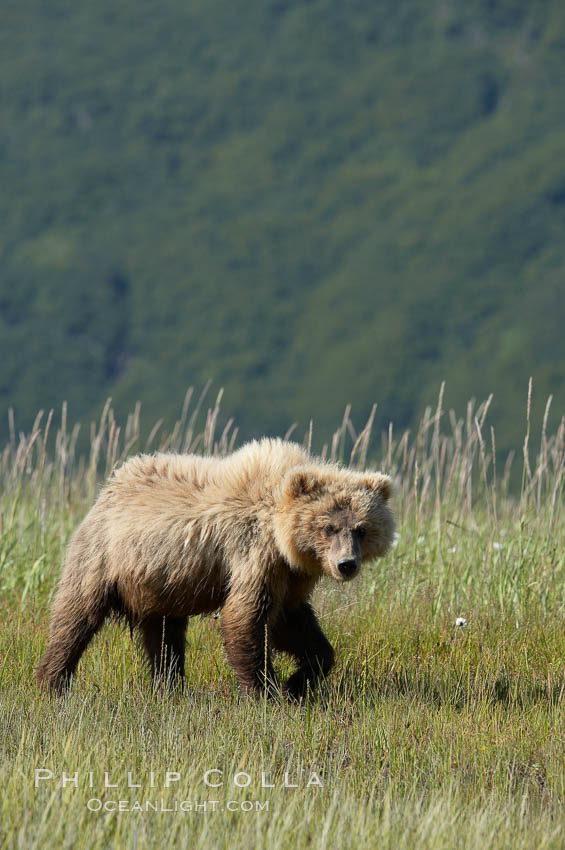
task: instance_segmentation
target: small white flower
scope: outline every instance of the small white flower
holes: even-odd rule
[[[503,548],[503,544],[497,541],[495,541],[494,543],[493,541],[492,548],[495,550],[499,551]]]
[[[451,547],[448,550],[449,553],[456,553],[457,551],[457,546],[455,545]]]
[[[463,617],[457,617],[455,622],[455,626],[463,628],[467,625],[467,620]]]
[[[417,538],[417,543],[419,544],[423,544],[425,541],[425,537],[422,535]]]
[[[391,544],[392,548],[396,547],[400,538],[400,536],[398,532],[394,532],[393,539]]]

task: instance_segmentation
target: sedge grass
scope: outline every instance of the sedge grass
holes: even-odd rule
[[[111,624],[98,635],[79,666],[72,691],[61,700],[37,692],[33,672],[45,645],[49,605],[66,543],[112,467],[133,452],[155,448],[223,454],[238,442],[232,421],[219,431],[220,397],[207,413],[188,395],[179,421],[167,436],[159,423],[142,445],[139,406],[121,429],[107,404],[100,422],[90,430],[90,454],[77,456],[77,428],[69,428],[66,415],[40,415],[30,435],[12,435],[0,456],[0,702],[1,782],[0,840],[5,847],[149,848],[156,847],[375,848],[562,848],[565,844],[565,584],[563,494],[565,427],[548,434],[546,414],[537,451],[528,414],[519,489],[512,491],[512,459],[496,458],[494,434],[488,426],[488,404],[469,405],[464,420],[443,412],[441,393],[438,405],[427,410],[416,433],[395,435],[391,427],[377,447],[371,419],[357,434],[348,414],[322,453],[361,468],[370,463],[394,475],[398,537],[391,553],[345,588],[323,581],[314,598],[324,627],[337,650],[338,664],[329,679],[302,706],[240,698],[222,651],[217,619],[193,618],[187,634],[186,692],[152,689],[139,648],[124,628]],[[34,783],[35,770],[51,771],[54,777]],[[203,778],[212,769],[211,777],[224,783],[210,788]],[[291,670],[288,660],[278,660],[282,674]],[[312,443],[311,426],[303,440]]]

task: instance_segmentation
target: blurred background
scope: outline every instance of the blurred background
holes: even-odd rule
[[[446,385],[444,404],[464,416],[467,399],[495,394],[489,413],[501,451],[522,446],[528,381],[533,375],[535,417],[541,418],[548,394],[553,393],[551,424],[562,418],[565,379],[565,96],[565,7],[560,0],[249,0],[245,4],[214,0],[100,0],[90,3],[62,0],[6,0],[2,3],[0,102],[0,438],[8,437],[8,407],[14,407],[16,428],[28,431],[38,410],[69,404],[69,420],[87,423],[99,415],[107,396],[122,416],[140,399],[146,429],[161,417],[173,424],[188,386],[225,388],[222,405],[239,427],[240,439],[265,433],[282,434],[296,421],[300,438],[313,418],[315,447],[338,426],[347,402],[359,427],[377,401],[376,427],[408,428]]]

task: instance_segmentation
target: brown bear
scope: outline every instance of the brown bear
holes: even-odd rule
[[[379,473],[358,472],[311,457],[300,445],[277,439],[265,439],[248,443],[227,458],[162,453],[135,456],[115,471],[71,540],[54,602],[48,647],[37,671],[38,681],[57,691],[63,691],[86,647],[109,613],[116,612],[140,630],[153,675],[170,679],[184,676],[185,635],[188,616],[222,610],[222,633],[227,656],[244,691],[277,690],[271,659],[271,649],[292,654],[299,666],[286,685],[290,697],[300,697],[319,676],[327,673],[334,662],[334,651],[322,631],[309,600],[316,581],[324,574],[344,583],[358,574],[361,563],[387,553],[395,526],[388,505],[391,479]]]

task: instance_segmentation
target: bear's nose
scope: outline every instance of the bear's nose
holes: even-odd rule
[[[356,572],[357,568],[357,562],[355,559],[347,558],[343,558],[338,561],[338,569],[343,577],[350,577]]]

